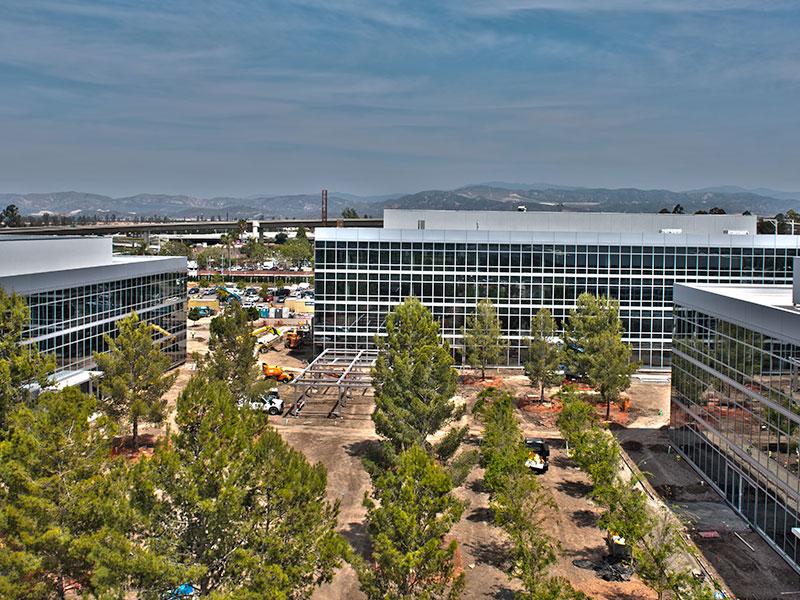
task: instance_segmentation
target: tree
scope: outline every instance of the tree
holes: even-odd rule
[[[608,431],[597,426],[594,426],[583,434],[573,448],[573,458],[578,466],[589,475],[595,486],[604,486],[611,485],[616,478],[621,460],[620,449],[615,437]]]
[[[668,589],[678,598],[697,600],[711,600],[712,589],[694,580],[686,566],[684,557],[695,552],[688,541],[684,540],[681,529],[664,506],[662,515],[654,515],[640,487],[641,476],[624,477],[620,475],[620,448],[614,436],[597,425],[591,407],[567,390],[564,408],[558,419],[559,430],[571,446],[575,463],[591,477],[594,487],[591,496],[606,509],[599,522],[600,526],[614,534],[624,538],[633,555],[637,575],[661,597]]]
[[[484,482],[493,495],[499,493],[505,484],[509,473],[525,462],[527,453],[524,447],[522,434],[513,412],[512,397],[507,393],[485,390],[478,395],[481,400],[487,401],[478,416],[484,425],[481,453],[481,463],[484,468]]]
[[[24,220],[20,214],[16,204],[9,204],[0,214],[0,224],[6,227],[24,227]]]
[[[205,268],[212,264],[219,264],[222,262],[223,254],[223,249],[216,247],[210,247],[199,252],[196,259],[200,268]]]
[[[210,353],[204,365],[215,379],[226,382],[236,399],[251,395],[253,388],[259,377],[255,352],[256,338],[251,335],[252,329],[248,320],[248,314],[238,303],[234,303],[228,310],[212,319],[210,326],[209,347]]]
[[[135,312],[126,317],[117,322],[118,336],[114,339],[107,335],[103,336],[109,350],[105,353],[94,353],[95,360],[103,375],[98,381],[99,392],[106,412],[117,421],[127,420],[131,424],[134,447],[138,448],[138,426],[140,421],[158,424],[166,417],[166,401],[161,397],[174,383],[177,373],[166,374],[170,367],[170,359],[151,338],[151,325],[139,319]]]
[[[507,343],[503,338],[502,327],[495,308],[493,304],[487,297],[477,303],[475,311],[467,319],[466,327],[462,329],[467,361],[473,368],[481,368],[481,379],[485,379],[485,368],[490,364],[497,364],[503,357]]]
[[[630,386],[631,374],[637,370],[641,363],[632,361],[630,347],[622,342],[623,325],[619,317],[619,302],[605,297],[596,298],[590,294],[583,293],[577,300],[577,308],[570,311],[570,315],[565,325],[564,337],[568,355],[581,371],[585,373],[591,384],[599,389],[601,397],[606,403],[606,419],[610,419],[610,403],[618,399],[621,392]]]
[[[552,600],[585,599],[584,595],[574,590],[565,579],[548,577],[547,569],[556,560],[559,549],[558,544],[545,533],[545,524],[554,517],[554,502],[525,464],[527,452],[523,444],[523,436],[513,411],[512,397],[505,393],[483,391],[480,400],[488,401],[478,413],[484,425],[483,443],[481,447],[482,464],[485,468],[484,481],[490,492],[490,505],[494,514],[496,524],[502,528],[511,540],[510,556],[513,566],[512,575],[520,580],[526,592],[516,595],[521,599]]]
[[[676,204],[673,208],[672,213],[675,214],[684,214],[684,207],[680,204]]]
[[[522,461],[512,465],[504,475],[502,484],[492,498],[490,504],[494,514],[496,524],[504,530],[512,542],[511,556],[514,576],[518,578],[527,592],[533,594],[546,579],[548,567],[557,561],[559,547],[545,531],[546,523],[555,518],[555,503]]]
[[[342,218],[349,219],[353,219],[358,218],[358,214],[356,210],[352,207],[348,207],[344,209],[343,210],[341,214]]]
[[[725,210],[719,207],[712,207],[709,212],[709,214],[714,215],[720,215],[727,214]]]
[[[561,367],[562,353],[558,343],[556,322],[552,317],[549,310],[545,308],[541,308],[534,317],[531,326],[531,337],[527,341],[527,360],[525,364],[525,374],[531,381],[533,385],[540,385],[540,400],[544,400],[545,387],[557,384],[560,378],[559,373]]]
[[[379,352],[372,373],[376,407],[372,415],[378,435],[390,445],[384,449],[399,453],[416,445],[431,451],[448,450],[437,454],[443,461],[453,456],[466,430],[456,430],[455,438],[446,438],[448,443],[434,447],[427,441],[428,437],[464,414],[451,400],[456,390],[457,372],[452,367],[453,362],[447,342],[440,339],[438,324],[433,320],[431,312],[415,298],[409,298],[387,315],[385,325],[386,337],[375,337]]]
[[[372,560],[375,566],[355,563],[362,589],[370,600],[394,599],[398,600],[459,598],[464,586],[464,573],[455,576],[454,557],[457,545],[455,539],[445,545],[444,537],[460,519],[465,505],[451,494],[452,483],[447,473],[419,446],[414,445],[399,455],[395,469],[386,471],[376,480],[371,498],[365,494],[364,504],[367,509],[367,528],[372,544]]]
[[[160,247],[159,254],[161,256],[184,256],[191,260],[193,254],[193,250],[192,246],[180,240],[169,240]]]
[[[557,418],[556,423],[560,432],[567,443],[567,447],[575,448],[581,444],[583,438],[589,431],[597,426],[597,417],[593,408],[580,399],[576,386],[563,386],[556,395],[562,402],[562,409]]]
[[[78,584],[86,596],[96,598],[115,587],[119,593],[120,578],[129,570],[125,564],[133,552],[124,535],[132,518],[123,494],[124,487],[115,475],[115,465],[109,461],[113,425],[107,417],[90,418],[96,411],[96,400],[72,388],[56,392],[49,391],[42,394],[35,409],[20,405],[10,416],[10,436],[0,444],[0,550],[0,597],[10,600],[65,598],[67,584]]]
[[[650,515],[646,497],[640,489],[640,476],[632,476],[625,481],[617,475],[610,484],[596,486],[592,493],[593,498],[602,506],[606,508],[606,512],[602,515],[598,523],[602,528],[631,542],[642,539],[650,532],[654,525]]]
[[[279,251],[280,256],[287,262],[295,266],[298,266],[313,259],[313,248],[310,242],[305,238],[292,238],[280,246]]]
[[[244,310],[246,310],[249,321],[254,321],[260,318],[261,314],[258,308],[251,306]]]
[[[243,233],[244,234],[247,229],[247,220],[243,218],[241,218],[237,220],[237,230],[240,237]]]
[[[124,254],[141,256],[145,256],[150,254],[150,250],[146,241],[143,240],[138,242],[133,242],[131,247],[123,249]]]
[[[287,234],[284,232],[278,232],[275,236],[274,241],[276,244],[281,245],[283,244],[289,239]]]
[[[662,600],[665,590],[678,591],[682,588],[691,586],[687,580],[691,578],[691,574],[685,569],[677,570],[674,565],[676,555],[680,554],[693,553],[693,548],[684,538],[682,528],[678,526],[674,519],[665,508],[662,514],[652,519],[646,535],[633,545],[632,552],[636,562],[636,572],[645,584],[656,592],[658,599]]]
[[[249,258],[251,262],[256,262],[264,260],[269,254],[267,247],[256,238],[249,238],[241,248],[242,253]]]
[[[231,247],[233,246],[234,238],[233,234],[221,234],[220,239],[220,243],[227,251],[227,264],[229,273],[230,275],[231,261]]]
[[[31,402],[33,390],[31,384],[43,389],[49,385],[50,378],[55,368],[55,361],[52,356],[40,355],[35,343],[23,343],[23,334],[30,318],[29,310],[25,298],[12,292],[10,295],[0,286],[0,439],[5,430],[7,416],[18,404]]]
[[[326,470],[321,464],[311,466],[300,452],[288,445],[259,412],[239,410],[227,384],[201,373],[192,378],[177,402],[176,433],[159,445],[153,457],[140,460],[135,473],[135,499],[137,508],[146,516],[144,528],[137,534],[168,568],[159,589],[170,589],[190,580],[202,596],[212,595],[217,598],[266,599],[308,598],[315,586],[330,580],[346,552],[346,544],[336,531],[339,506],[326,501]]]
[[[198,307],[192,307],[188,312],[187,316],[189,320],[193,321],[197,321],[201,319],[202,317]]]

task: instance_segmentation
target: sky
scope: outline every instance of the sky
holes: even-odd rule
[[[30,193],[75,190],[120,196],[142,193],[172,193],[206,197],[319,192],[322,188],[364,195],[446,189],[487,181],[537,182],[594,187],[686,190],[718,184],[800,191],[800,3],[796,0],[352,0],[241,1],[175,0],[4,0],[0,18],[0,192]]]

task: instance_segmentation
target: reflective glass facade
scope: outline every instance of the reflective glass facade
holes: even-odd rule
[[[711,296],[706,309],[682,305],[678,288],[674,317],[670,438],[673,443],[708,482],[800,572],[800,540],[791,530],[800,526],[800,388],[798,382],[800,359],[800,313],[792,315],[787,310],[775,311],[778,327],[766,329],[745,320],[758,310],[751,305],[737,311],[736,318],[720,316],[719,302]]]
[[[524,337],[528,336],[532,316],[542,307],[548,308],[559,321],[564,319],[583,292],[617,298],[634,357],[652,368],[669,368],[672,325],[672,284],[678,282],[755,283],[771,284],[791,282],[792,258],[799,254],[795,236],[715,236],[701,235],[525,233],[487,232],[483,240],[470,241],[478,232],[399,230],[318,230],[317,234],[315,262],[315,342],[322,347],[358,348],[371,346],[389,310],[411,294],[419,298],[434,314],[460,363],[461,329],[477,301],[487,296],[496,305],[509,345],[506,363],[519,366]]]
[[[30,313],[30,320],[23,335],[25,340],[37,344],[39,351],[54,355],[56,362],[56,376],[60,381],[81,380],[80,374],[95,367],[93,353],[108,350],[103,335],[117,336],[116,322],[133,311],[144,321],[151,325],[153,337],[169,356],[173,366],[185,361],[186,346],[187,276],[185,257],[114,256],[111,238],[71,236],[59,237],[0,236],[0,286],[8,292],[15,292],[26,299]]]
[[[173,365],[184,363],[186,354],[186,271],[160,273],[28,294],[24,294],[28,303],[31,317],[24,337],[35,342],[41,352],[53,354],[56,358],[57,372],[89,369],[95,366],[92,353],[108,350],[103,335],[116,336],[116,321],[134,311],[141,320],[153,325],[153,339],[161,342],[161,349],[168,354]]]

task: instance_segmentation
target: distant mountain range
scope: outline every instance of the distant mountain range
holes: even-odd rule
[[[762,188],[751,190],[730,186],[724,186],[679,192],[664,190],[616,189],[597,189],[546,184],[527,184],[491,182],[450,190],[430,190],[407,195],[360,196],[339,192],[328,193],[328,215],[332,218],[338,217],[345,208],[353,208],[359,215],[382,216],[384,208],[486,210],[514,210],[521,205],[532,211],[603,212],[657,212],[680,204],[687,214],[718,207],[729,213],[749,212],[769,217],[793,209],[800,213],[800,193],[784,192]],[[58,192],[49,194],[0,194],[0,208],[14,203],[23,215],[50,213],[66,215],[113,215],[117,218],[164,216],[175,219],[186,219],[220,217],[224,219],[305,217],[319,215],[321,208],[321,194],[302,194],[298,195],[201,198],[179,195],[145,194],[119,198],[80,192]]]

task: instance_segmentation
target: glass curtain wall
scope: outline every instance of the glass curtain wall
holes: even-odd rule
[[[670,437],[674,444],[705,478],[717,488],[731,506],[743,516],[795,566],[800,570],[800,540],[791,529],[799,526],[800,496],[800,389],[798,385],[798,367],[800,363],[800,346],[682,307],[676,307],[673,345],[671,415]]]
[[[153,339],[161,343],[161,347],[170,357],[173,366],[184,362],[186,353],[186,273],[181,271],[155,274],[26,295],[30,313],[30,321],[23,335],[26,340],[36,343],[40,352],[53,354],[57,360],[56,372],[86,369],[94,367],[93,353],[108,350],[103,337],[106,333],[113,339],[117,334],[116,321],[135,310],[139,318],[152,326]]]
[[[518,365],[524,362],[524,340],[529,334],[531,317],[544,306],[561,322],[583,292],[619,299],[626,332],[625,340],[632,345],[634,358],[653,368],[668,368],[670,359],[669,346],[672,328],[672,286],[674,282],[747,283],[790,283],[792,258],[798,251],[793,248],[729,248],[605,245],[472,243],[320,240],[316,242],[315,271],[316,302],[315,341],[323,347],[356,348],[371,346],[390,308],[412,294],[431,309],[460,362],[461,329],[478,300],[487,297],[496,305],[509,345],[506,364]]]

